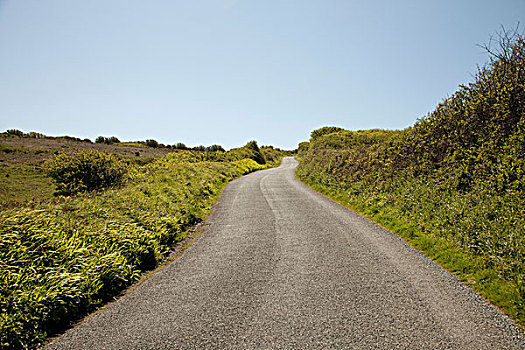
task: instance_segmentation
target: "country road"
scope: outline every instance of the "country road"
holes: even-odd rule
[[[179,259],[157,273],[119,300],[86,320],[45,348],[54,349],[373,349],[525,349],[525,341],[516,326],[505,316],[482,300],[453,276],[406,244],[396,236],[368,220],[316,193],[295,179],[294,172],[297,161],[286,157],[280,167],[250,174],[233,182],[226,187],[200,239]]]

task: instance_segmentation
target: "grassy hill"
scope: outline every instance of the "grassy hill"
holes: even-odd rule
[[[53,198],[54,186],[50,177],[48,177],[43,166],[45,160],[49,159],[60,153],[70,154],[81,150],[90,149],[117,155],[122,159],[136,165],[144,165],[167,154],[171,150],[141,146],[131,146],[116,144],[93,143],[89,141],[78,140],[70,137],[59,138],[42,136],[38,138],[27,135],[20,136],[15,134],[0,133],[0,207],[10,207],[23,205],[29,201],[48,201]]]
[[[450,270],[525,327],[525,40],[518,36],[514,42],[504,42],[500,51],[494,52],[490,62],[477,73],[474,82],[460,87],[458,91],[441,103],[434,111],[411,127],[401,131],[371,130],[353,132],[331,126],[313,131],[309,142],[298,146],[302,161],[297,171],[299,178],[316,189],[370,217],[402,236],[417,248]]]
[[[226,152],[187,151],[146,147],[136,143],[130,145],[95,143],[75,139],[37,138],[3,133],[0,139],[0,207],[0,347],[20,349],[37,345],[49,335],[55,333],[114,297],[138,278],[141,272],[153,268],[169,254],[171,250],[187,236],[193,225],[205,219],[222,188],[230,181],[249,172],[277,165],[285,152],[271,147],[260,147],[253,141],[246,146]],[[55,196],[57,188],[68,194]]]

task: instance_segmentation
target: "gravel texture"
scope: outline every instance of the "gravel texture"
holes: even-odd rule
[[[401,239],[370,221],[318,194],[296,180],[294,174],[297,161],[286,157],[279,168],[256,172],[233,182],[226,187],[213,214],[207,222],[209,226],[196,243],[179,259],[160,271],[119,300],[86,320],[46,347],[47,349],[388,349],[525,349],[525,340],[514,323],[450,274],[406,244]]]

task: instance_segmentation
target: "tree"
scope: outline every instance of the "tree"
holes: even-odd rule
[[[103,136],[98,136],[95,140],[96,143],[105,143],[105,139],[107,139]]]
[[[24,132],[20,131],[22,130],[14,129],[9,129],[5,132],[7,132],[7,134],[13,135],[21,137],[25,136]]]
[[[184,143],[180,142],[178,143],[172,148],[182,150],[187,150],[188,148]]]

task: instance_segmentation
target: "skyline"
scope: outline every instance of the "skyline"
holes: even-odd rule
[[[458,89],[458,85],[472,82],[478,65],[483,66],[490,58],[478,45],[486,43],[502,27],[512,29],[525,18],[525,0],[506,0],[498,4],[487,1],[444,1],[432,3],[405,0],[394,3],[383,1],[282,1],[248,2],[229,0],[200,0],[191,2],[160,0],[149,2],[115,0],[101,3],[22,0],[0,2],[0,131],[13,128],[54,136],[67,135],[94,140],[98,136],[116,136],[122,141],[154,139],[165,144],[184,143],[189,146],[219,144],[227,148],[239,147],[251,140],[285,149],[295,149],[299,142],[308,140],[311,131],[322,126],[337,126],[352,130],[377,128],[402,129],[412,125]]]

